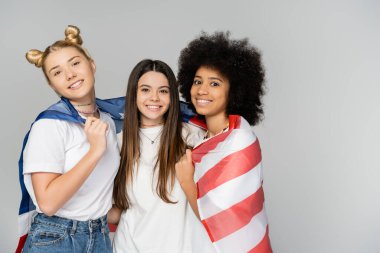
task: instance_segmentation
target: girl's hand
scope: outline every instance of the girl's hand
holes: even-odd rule
[[[192,156],[191,158],[192,153],[190,149],[186,149],[186,152],[176,164],[175,167],[176,172],[176,176],[178,180],[181,185],[188,183],[194,183],[194,166],[192,162]]]
[[[107,146],[106,139],[106,131],[109,125],[98,119],[90,116],[86,121],[84,128],[90,147],[89,151],[82,157],[78,163],[67,172],[62,174],[46,172],[35,172],[31,174],[33,188],[35,193],[37,202],[42,212],[49,216],[54,215],[80,188],[95,168],[99,160],[105,151]]]
[[[90,150],[94,152],[99,155],[101,155],[105,152],[107,144],[106,141],[106,133],[108,128],[108,124],[107,124],[101,120],[94,117],[88,117],[85,123],[84,130],[90,145]]]

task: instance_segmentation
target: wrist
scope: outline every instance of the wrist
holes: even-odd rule
[[[88,154],[92,157],[96,159],[100,159],[104,153],[105,151],[105,149],[92,147],[90,145],[90,148],[88,152]]]
[[[187,179],[180,181],[180,184],[182,188],[193,187],[195,186],[196,188],[196,184],[195,182],[192,178],[188,178],[190,179]]]
[[[182,189],[186,196],[188,200],[196,200],[197,198],[197,186],[194,180],[188,180],[186,181],[182,181],[184,182],[180,183]]]

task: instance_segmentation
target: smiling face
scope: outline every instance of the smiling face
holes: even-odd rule
[[[164,122],[164,115],[168,110],[170,103],[170,93],[169,84],[168,80],[165,75],[159,72],[149,71],[142,75],[139,79],[137,86],[137,97],[136,101],[138,109],[140,113],[140,122],[142,125],[151,126],[159,124]]]
[[[192,103],[196,109],[197,113],[203,115],[207,118],[215,117],[226,118],[226,109],[228,101],[229,88],[230,88],[229,80],[221,74],[215,69],[203,66],[201,66],[196,72],[194,79],[193,84],[190,91]]]
[[[86,103],[95,99],[94,85],[95,79],[94,80],[95,66],[94,62],[88,59],[74,47],[65,47],[52,52],[48,55],[44,63],[44,69],[50,85],[57,93],[73,102],[80,103]]]

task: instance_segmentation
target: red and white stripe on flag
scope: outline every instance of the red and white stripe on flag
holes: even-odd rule
[[[18,225],[19,241],[18,245],[16,249],[15,253],[21,253],[24,245],[27,238],[28,233],[33,217],[36,213],[36,210],[32,210],[25,213],[19,214],[18,221]]]
[[[232,115],[230,119],[230,129],[226,132],[212,138],[196,147],[193,151],[193,161],[195,165],[195,178],[198,190],[198,205],[200,217],[217,252],[234,252],[271,253],[272,251],[269,240],[268,231],[268,224],[264,204],[264,195],[262,184],[261,152],[259,143],[247,121],[240,116]]]

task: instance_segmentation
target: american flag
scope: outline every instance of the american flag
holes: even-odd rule
[[[263,179],[262,174],[260,145],[249,124],[242,116],[230,115],[229,120],[229,130],[214,137],[202,143],[193,150],[192,157],[195,167],[195,179],[198,190],[197,202],[201,220],[217,252],[223,253],[228,252],[272,253],[268,232],[268,223],[264,205]]]

